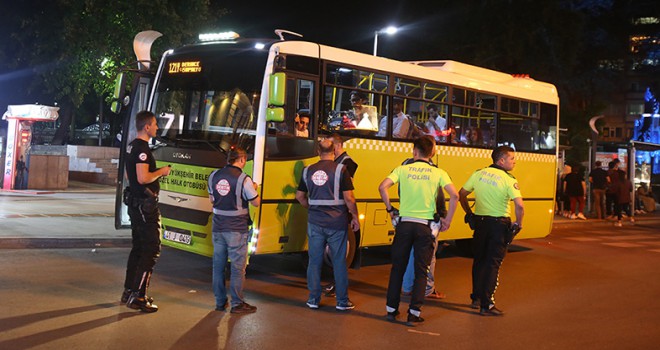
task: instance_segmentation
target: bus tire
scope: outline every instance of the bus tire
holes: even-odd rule
[[[467,239],[459,239],[455,240],[455,245],[458,251],[462,256],[469,257],[473,257],[472,241],[472,237]]]
[[[355,233],[349,227],[347,234],[347,247],[346,262],[347,266],[351,266],[355,256],[357,250],[356,237]],[[333,274],[332,269],[332,263],[329,252],[329,249],[326,245],[323,255],[323,259],[322,274],[332,277]],[[301,258],[303,265],[304,269],[307,270],[309,263],[309,256],[307,250],[301,254]]]
[[[356,241],[356,235],[350,227],[348,228],[347,237],[346,262],[347,267],[351,265],[355,256],[357,247]],[[330,250],[328,246],[326,246],[324,251],[323,258],[324,266],[330,273],[332,270],[332,263],[330,255]]]

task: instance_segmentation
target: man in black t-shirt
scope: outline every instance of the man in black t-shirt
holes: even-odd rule
[[[596,211],[596,219],[605,219],[605,193],[609,182],[609,178],[607,172],[602,167],[601,161],[596,161],[594,165],[594,169],[589,173],[589,180],[592,185],[592,189],[594,197],[593,201]]]
[[[335,163],[344,165],[353,182],[358,165],[347,153],[343,148],[343,140],[342,136],[337,133],[333,133],[330,137],[332,140],[334,147],[334,161]],[[334,280],[328,284],[322,287],[326,297],[331,297],[335,295],[335,290],[334,292],[335,285]],[[360,241],[357,238],[356,243]],[[356,248],[356,254],[358,249]]]
[[[158,206],[158,195],[160,187],[158,181],[160,177],[169,175],[171,167],[167,166],[157,169],[155,160],[149,147],[149,140],[157,135],[158,126],[155,115],[148,111],[140,111],[136,116],[137,137],[131,142],[128,150],[129,154],[126,164],[126,168],[129,184],[128,192],[125,198],[125,203],[128,207],[128,213],[131,220],[132,240],[132,248],[128,258],[124,288],[125,288],[120,301],[126,302],[127,307],[149,313],[158,311],[158,307],[153,303],[153,299],[146,295],[153,268],[160,254],[160,214]]]

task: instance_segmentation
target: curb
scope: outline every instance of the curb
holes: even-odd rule
[[[90,248],[94,249],[99,248],[122,248],[131,247],[132,239],[128,238],[102,239],[82,238],[0,238],[0,249],[51,249],[74,248]]]

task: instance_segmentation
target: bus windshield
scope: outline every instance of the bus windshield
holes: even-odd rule
[[[226,151],[232,144],[249,150],[253,147],[257,121],[257,110],[263,73],[262,69],[254,69],[264,65],[267,53],[239,45],[216,44],[212,54],[210,50],[200,49],[193,51],[181,50],[166,56],[154,94],[153,109],[158,117],[159,125],[159,136],[163,142],[175,142],[178,147],[201,147],[205,144]]]

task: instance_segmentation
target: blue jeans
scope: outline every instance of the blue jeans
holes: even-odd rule
[[[244,302],[243,297],[243,287],[245,279],[245,275],[247,259],[247,249],[248,233],[234,232],[212,232],[214,249],[213,258],[213,277],[212,279],[213,289],[216,301],[216,306],[222,308],[227,300],[227,294],[225,284],[225,268],[228,258],[231,260],[230,291],[231,293],[231,307],[237,306]]]
[[[321,297],[321,283],[320,278],[324,252],[326,244],[329,248],[332,262],[335,282],[335,290],[337,303],[348,302],[348,273],[346,263],[347,233],[346,229],[340,230],[328,229],[314,224],[308,223],[308,248],[309,262],[307,270],[307,279],[308,289],[310,293],[309,298],[319,302]]]
[[[412,248],[410,256],[406,270],[403,279],[403,283],[402,288],[403,292],[409,293],[413,292],[412,291],[414,280],[414,248]],[[427,280],[425,292],[425,297],[432,293],[435,289],[434,280],[434,275],[436,259],[435,255],[437,250],[438,244],[437,240],[435,240],[433,255],[431,261],[427,275]]]

